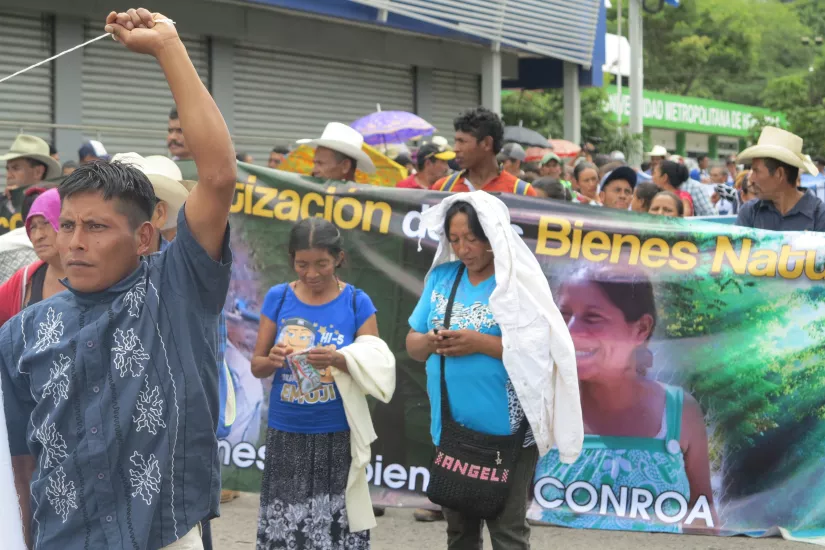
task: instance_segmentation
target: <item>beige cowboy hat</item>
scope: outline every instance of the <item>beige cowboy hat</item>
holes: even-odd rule
[[[657,145],[653,147],[652,151],[645,153],[647,157],[657,157],[668,158],[669,154],[666,148],[660,145]]]
[[[47,168],[44,179],[48,180],[60,177],[62,176],[62,168],[59,162],[52,158],[49,154],[50,150],[47,142],[40,138],[35,136],[20,134],[16,138],[7,154],[0,156],[0,161],[8,161],[20,158],[29,158],[44,164],[48,167]]]
[[[189,195],[189,190],[180,182],[183,178],[180,170],[175,162],[166,157],[158,155],[143,157],[135,152],[118,154],[112,158],[112,162],[118,162],[133,166],[145,174],[153,186],[157,198],[169,205],[169,214],[165,225],[162,230],[173,229],[177,224],[178,214]]]
[[[803,139],[796,135],[776,127],[766,126],[762,131],[757,144],[746,149],[737,156],[739,162],[759,158],[770,158],[807,171],[812,175],[818,175],[819,171],[809,157],[802,153]]]
[[[370,174],[374,173],[376,169],[374,164],[367,153],[363,151],[364,138],[358,131],[344,124],[336,122],[331,122],[326,127],[320,139],[304,139],[296,141],[299,144],[305,144],[314,147],[324,147],[336,151],[356,160],[358,170]]]

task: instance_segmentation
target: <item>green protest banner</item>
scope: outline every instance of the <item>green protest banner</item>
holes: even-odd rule
[[[818,234],[765,232],[703,221],[653,217],[559,202],[504,195],[514,226],[540,261],[576,345],[582,404],[587,428],[583,455],[572,465],[561,464],[554,450],[538,461],[529,518],[570,527],[680,533],[761,534],[777,526],[806,541],[825,541],[825,516],[819,504],[825,484],[825,464],[821,459],[825,434],[825,290],[825,238]],[[263,298],[272,286],[295,279],[286,250],[291,224],[308,216],[324,217],[342,230],[348,257],[340,278],[368,293],[377,308],[379,331],[397,357],[397,390],[390,404],[371,404],[378,437],[367,472],[375,504],[423,506],[432,452],[425,366],[410,359],[405,350],[408,319],[419,299],[437,243],[421,226],[421,213],[444,198],[442,193],[333,183],[245,165],[240,171],[232,218],[233,278],[226,308],[229,338],[227,357],[237,394],[237,418],[229,436],[218,443],[225,487],[253,491],[260,489],[269,399],[321,399],[284,392],[270,397],[271,380],[256,380],[249,371]],[[613,386],[614,381],[638,381],[646,391],[627,396]],[[616,390],[605,398],[605,383]]]

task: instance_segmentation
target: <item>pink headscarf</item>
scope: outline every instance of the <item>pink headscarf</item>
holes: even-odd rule
[[[59,217],[61,209],[61,200],[57,189],[49,189],[39,195],[34,201],[25,222],[26,231],[29,235],[32,217],[38,216],[42,216],[46,219],[56,232],[59,231]]]

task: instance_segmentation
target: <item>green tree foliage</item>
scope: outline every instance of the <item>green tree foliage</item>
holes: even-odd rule
[[[563,99],[561,90],[533,91],[523,90],[506,95],[502,100],[503,119],[507,125],[522,125],[549,137],[560,138],[563,134]],[[641,148],[642,136],[633,136],[619,130],[615,114],[603,110],[608,98],[605,90],[600,88],[589,88],[582,91],[582,136],[584,140],[598,142],[598,147],[602,152],[622,151],[627,157],[631,156],[631,152]]]
[[[678,9],[668,8],[654,15],[647,15],[644,21],[645,43],[644,57],[645,85],[647,89],[761,106],[761,92],[772,79],[799,71],[809,63],[811,52],[799,40],[810,32],[792,5],[775,0],[691,0],[683,3]]]
[[[537,131],[546,137],[561,138],[563,134],[563,120],[564,112],[562,90],[531,91],[523,90],[506,95],[502,100],[502,109],[505,125],[521,125]],[[600,88],[586,88],[581,92],[582,112],[582,135],[584,140],[594,137],[601,137],[614,134],[618,127],[614,116],[604,112],[604,105],[607,100],[606,92]]]

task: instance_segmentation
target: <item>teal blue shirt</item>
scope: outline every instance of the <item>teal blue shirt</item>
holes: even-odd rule
[[[513,433],[513,423],[517,428],[520,418],[511,419],[511,402],[515,395],[507,373],[501,360],[478,353],[460,357],[447,357],[445,374],[452,416],[459,423],[473,430],[493,435],[508,435]],[[468,329],[500,337],[501,331],[489,306],[489,298],[496,286],[494,275],[477,285],[472,285],[465,270],[458,288],[452,312],[450,330]],[[438,266],[430,273],[420,300],[409,320],[410,327],[417,332],[424,333],[442,325],[449,296],[461,262],[453,262]],[[434,444],[439,445],[441,429],[440,355],[433,354],[428,358],[426,366],[428,392],[431,405],[431,433]],[[520,407],[512,407],[514,414],[522,414]]]

